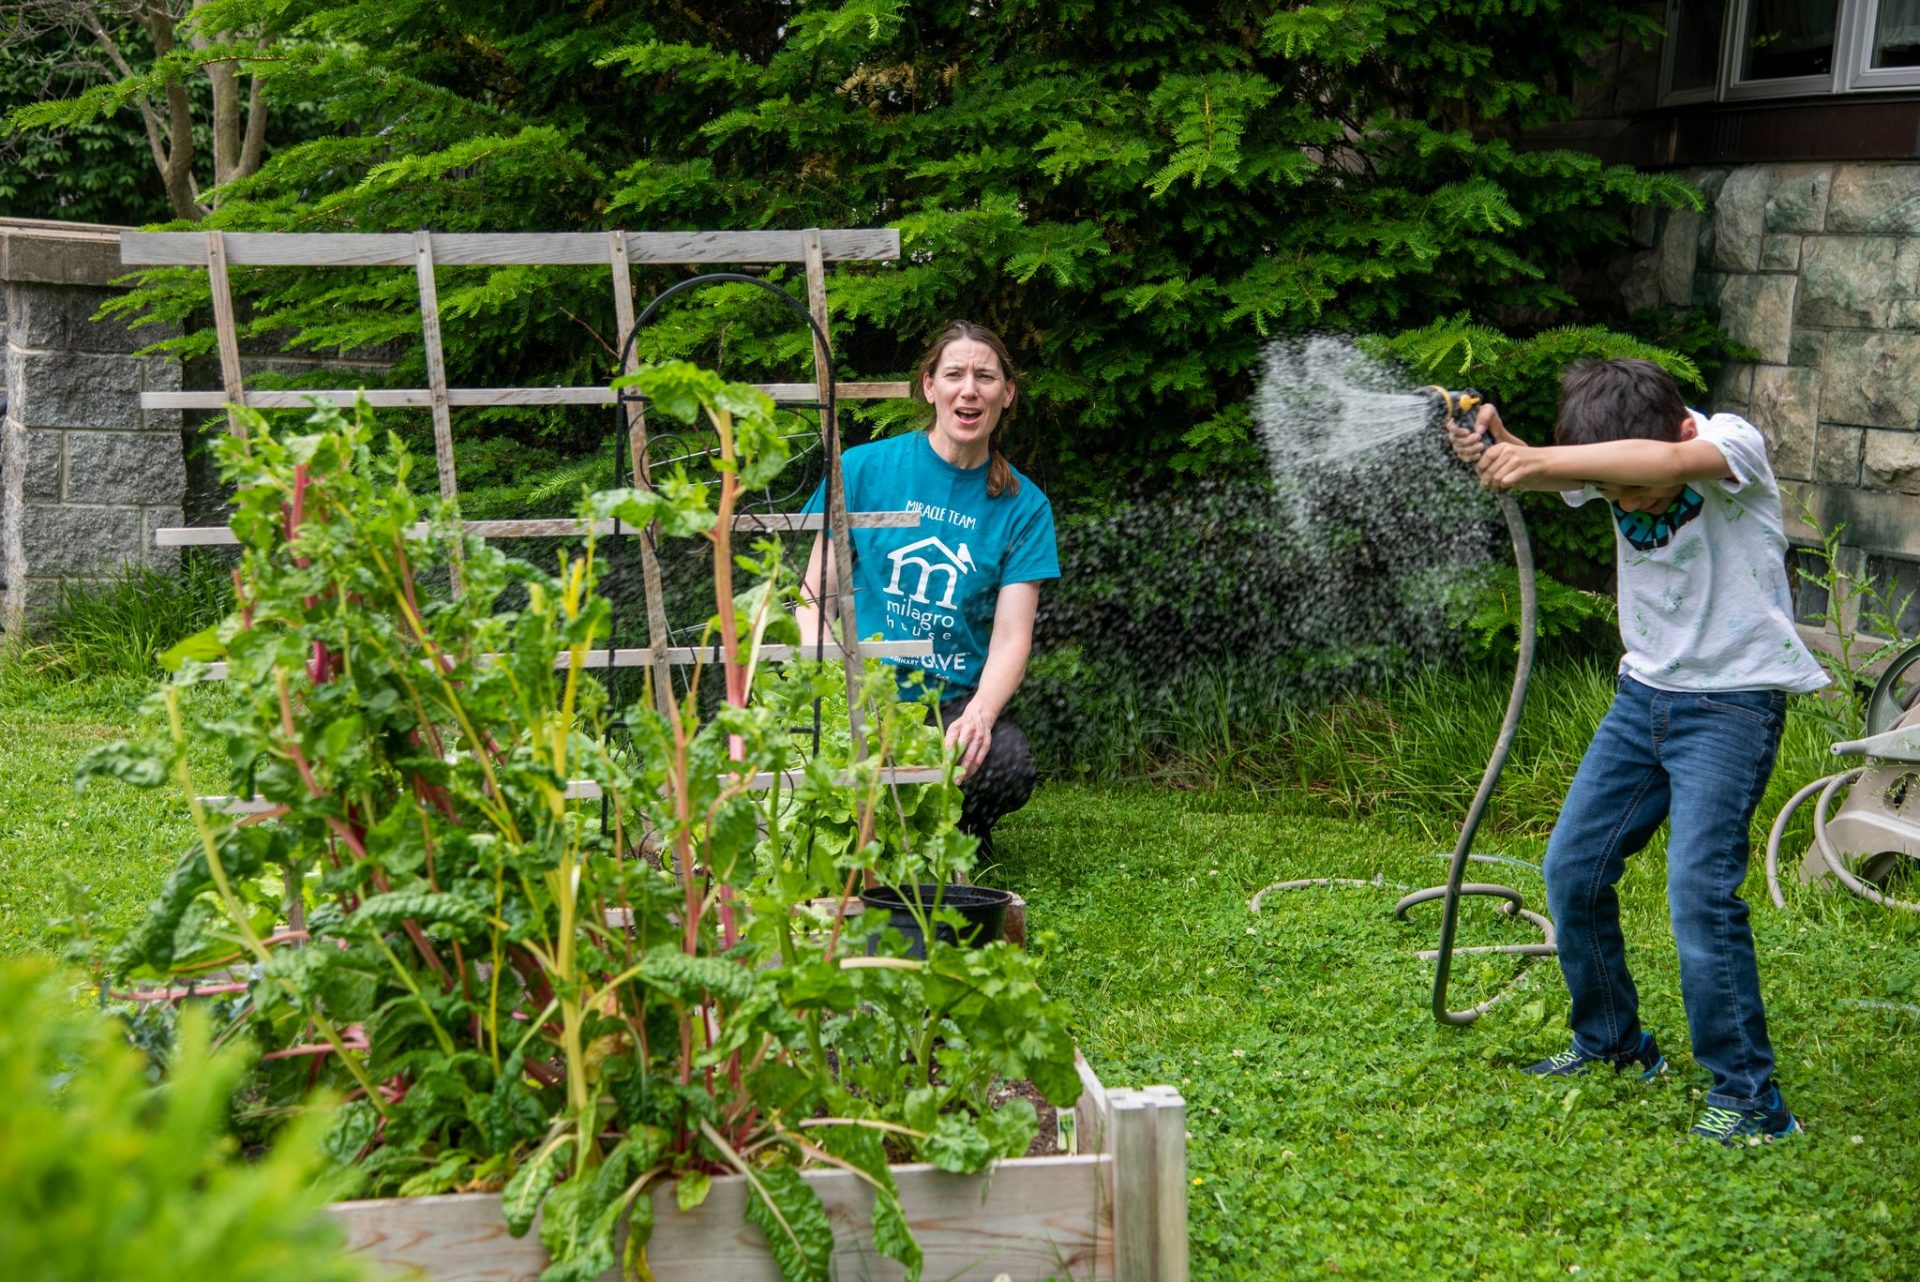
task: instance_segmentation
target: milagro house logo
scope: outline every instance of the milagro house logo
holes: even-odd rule
[[[888,614],[906,623],[915,637],[952,640],[958,620],[955,612],[960,579],[977,568],[969,547],[963,541],[956,550],[937,537],[928,537],[889,553],[893,573],[885,591],[890,598],[886,603]],[[913,662],[927,668],[960,673],[966,667],[966,655],[936,654]]]
[[[954,610],[959,576],[974,572],[976,566],[967,544],[962,542],[956,552],[937,537],[929,537],[895,550],[888,556],[894,570],[886,592],[918,605],[932,604],[942,610]],[[936,586],[944,574],[944,591],[936,602],[929,596],[929,586]],[[911,591],[903,590],[902,583],[910,570],[917,571]],[[890,610],[905,603],[889,603]]]

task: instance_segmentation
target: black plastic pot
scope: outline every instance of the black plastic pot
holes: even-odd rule
[[[937,939],[948,943],[979,947],[1001,938],[1006,910],[1014,897],[1009,891],[956,883],[947,885],[921,884],[910,887],[873,886],[862,891],[860,897],[867,906],[889,910],[889,923],[907,938],[910,957],[925,958],[925,937],[908,899],[925,915],[933,912],[935,905],[957,911],[964,920],[960,935],[946,922],[933,922]]]

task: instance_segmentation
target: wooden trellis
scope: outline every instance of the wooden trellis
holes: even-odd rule
[[[826,531],[838,581],[835,609],[841,627],[831,651],[845,662],[854,754],[865,755],[857,692],[864,657],[924,657],[929,641],[860,643],[855,625],[849,529],[917,526],[918,512],[847,512],[841,470],[838,401],[907,397],[911,386],[903,382],[837,383],[827,342],[826,262],[893,261],[900,256],[897,230],[802,230],[783,231],[445,234],[426,232],[380,234],[179,232],[122,234],[122,261],[130,266],[204,266],[208,272],[222,382],[221,390],[143,392],[142,407],[159,410],[228,410],[230,432],[245,433],[235,408],[298,409],[315,402],[430,409],[440,495],[450,501],[459,495],[451,411],[457,408],[505,406],[624,406],[633,478],[638,486],[651,486],[645,401],[605,386],[459,388],[447,385],[435,271],[442,266],[604,266],[609,276],[625,373],[637,368],[632,266],[800,264],[804,271],[814,359],[811,381],[756,385],[784,407],[817,410],[827,471],[825,512],[809,514],[741,514],[732,523],[739,531]],[[230,281],[233,267],[367,268],[383,266],[415,270],[428,386],[402,389],[249,390],[245,385]],[[650,667],[659,699],[671,698],[670,669],[710,659],[712,647],[672,646],[653,532],[627,529],[614,521],[534,518],[462,522],[463,533],[479,537],[637,536],[650,642],[646,647],[595,651],[585,667]],[[154,541],[161,547],[233,544],[234,534],[222,526],[159,528]],[[881,777],[896,783],[933,783],[944,776],[940,769],[885,767]],[[264,808],[256,798],[205,798],[206,803],[236,812]],[[761,657],[774,661],[794,658],[801,647],[765,647]],[[598,797],[598,785],[582,780],[569,784],[570,797]],[[755,779],[757,788],[775,784],[771,775]]]

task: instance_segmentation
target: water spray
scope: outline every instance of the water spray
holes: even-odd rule
[[[1434,952],[1420,954],[1437,962],[1430,1009],[1441,1024],[1459,1026],[1474,1022],[1497,998],[1462,1011],[1450,1010],[1447,999],[1460,899],[1468,894],[1499,897],[1502,911],[1527,920],[1543,931],[1543,943],[1464,949],[1460,952],[1494,952],[1531,956],[1557,954],[1552,922],[1525,907],[1521,892],[1500,884],[1464,882],[1472,843],[1511,750],[1527,694],[1535,648],[1537,604],[1530,540],[1517,500],[1509,493],[1498,493],[1497,498],[1511,541],[1521,598],[1516,670],[1505,717],[1475,797],[1466,815],[1444,885],[1416,891],[1403,897],[1395,906],[1395,917],[1405,922],[1412,906],[1439,898],[1443,904],[1439,945]],[[1432,400],[1432,426],[1474,432],[1483,398],[1476,390],[1454,391],[1435,386],[1422,389]]]

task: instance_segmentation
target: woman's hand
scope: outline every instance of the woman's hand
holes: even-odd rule
[[[985,760],[992,739],[992,729],[995,717],[980,706],[981,701],[976,698],[947,726],[945,740],[955,750],[962,776],[969,775]]]

